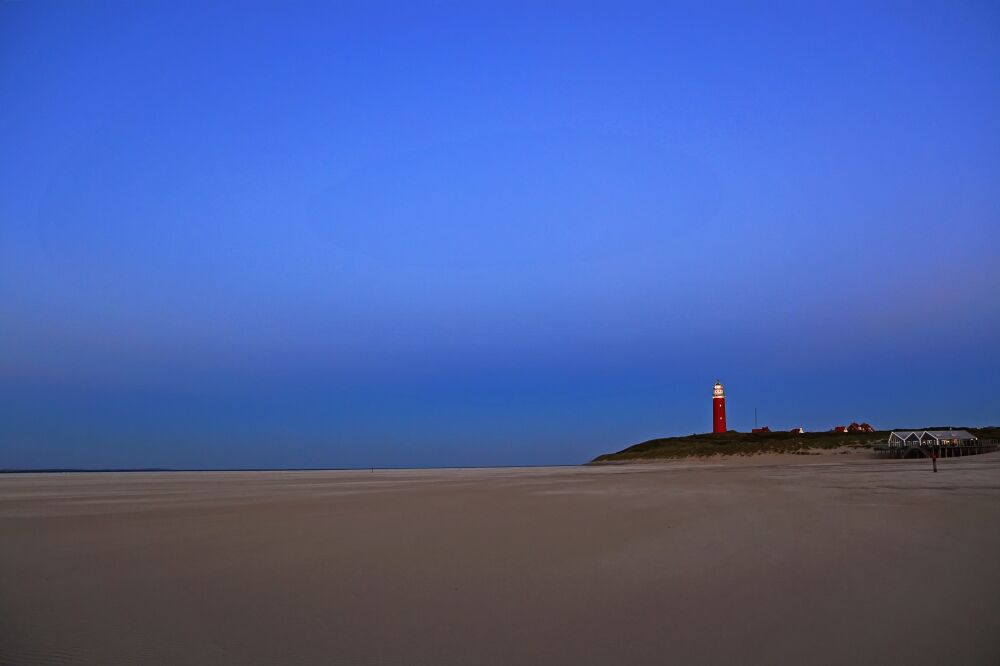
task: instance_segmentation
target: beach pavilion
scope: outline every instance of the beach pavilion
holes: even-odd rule
[[[892,457],[909,457],[913,454],[920,455],[928,455],[932,451],[936,451],[943,457],[960,456],[997,450],[997,443],[992,440],[981,441],[967,430],[946,429],[948,430],[911,430],[891,432],[887,442],[874,446],[876,453],[888,454]]]
[[[922,431],[894,431],[890,434],[888,443],[890,447],[901,447],[924,446],[938,447],[947,446],[965,446],[974,445],[977,438],[966,430],[924,430]]]

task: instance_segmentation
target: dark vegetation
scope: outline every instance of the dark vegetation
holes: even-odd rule
[[[869,449],[877,442],[887,440],[890,430],[867,433],[827,432],[809,432],[805,433],[775,432],[756,434],[732,431],[717,434],[709,433],[686,436],[654,439],[634,445],[615,453],[600,455],[592,463],[661,459],[673,459],[722,455],[753,455],[767,453],[807,453],[813,449],[834,449],[843,447]],[[968,428],[954,427],[954,429],[965,429],[982,439],[1000,439],[1000,427],[978,428]],[[946,427],[926,427],[917,429],[949,429]]]

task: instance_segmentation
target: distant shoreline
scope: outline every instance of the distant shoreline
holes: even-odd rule
[[[798,433],[779,431],[764,433],[750,433],[731,431],[724,433],[706,433],[653,439],[579,463],[508,465],[458,465],[335,467],[282,467],[170,468],[160,467],[138,468],[66,468],[52,467],[0,469],[0,475],[27,474],[163,473],[226,472],[283,472],[449,470],[555,468],[634,462],[679,460],[679,459],[802,453],[811,450],[846,448],[869,450],[875,442],[885,440],[894,429],[869,432],[845,432],[825,431]],[[1000,426],[975,427],[961,426],[981,438],[1000,439]],[[916,428],[915,430],[938,429],[942,428]]]
[[[382,466],[366,467],[313,467],[291,468],[180,468],[49,468],[0,469],[0,474],[112,473],[152,473],[175,472],[180,473],[203,472],[273,472],[352,471],[360,472],[369,471],[447,470],[478,469],[518,469],[579,467],[583,463],[566,463],[562,464],[512,465],[443,466],[386,467]]]

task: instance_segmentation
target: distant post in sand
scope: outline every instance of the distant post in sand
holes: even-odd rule
[[[714,386],[713,395],[713,433],[723,433],[727,432],[725,401],[724,387],[718,379]]]

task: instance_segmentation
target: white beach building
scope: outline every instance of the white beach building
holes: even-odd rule
[[[891,431],[888,441],[889,448],[894,448],[928,446],[936,447],[951,446],[963,446],[974,445],[978,438],[965,430],[925,430],[921,431]]]

